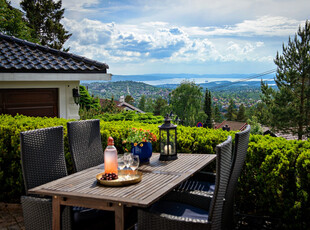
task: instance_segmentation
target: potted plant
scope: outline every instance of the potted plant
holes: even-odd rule
[[[139,129],[135,128],[130,128],[132,129],[128,129],[128,134],[127,138],[123,141],[124,146],[125,144],[125,151],[129,152],[128,151],[130,147],[131,148],[131,152],[135,155],[139,155],[140,161],[140,163],[148,163],[150,158],[152,155],[152,143],[153,141],[157,141],[157,136],[148,130]]]

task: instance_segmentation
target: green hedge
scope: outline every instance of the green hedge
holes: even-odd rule
[[[237,207],[240,212],[250,214],[275,218],[279,218],[282,224],[281,228],[307,229],[310,225],[309,219],[310,207],[310,141],[288,141],[282,138],[276,138],[268,136],[255,135],[251,135],[248,152],[244,169],[240,178],[238,188],[236,200]],[[21,116],[12,117],[7,115],[0,115],[0,201],[16,201],[24,191],[20,161],[19,132],[27,130],[62,125],[64,129],[65,151],[68,168],[69,173],[73,173],[72,168],[71,158],[68,147],[66,123],[70,120],[55,118],[37,118]],[[214,153],[215,146],[225,140],[228,134],[234,136],[234,132],[229,132],[218,130],[190,127],[178,126],[178,152],[193,153]],[[103,147],[106,147],[107,139],[110,135],[114,138],[116,147],[121,154],[123,151],[122,141],[127,135],[128,129],[134,127],[149,130],[158,136],[158,124],[153,124],[141,123],[134,121],[120,121],[100,121]],[[159,142],[153,144],[154,153],[159,151]]]
[[[288,141],[283,138],[278,138],[267,136],[255,135],[251,135],[249,145],[248,152],[244,169],[239,181],[237,201],[238,207],[243,213],[254,213],[261,216],[270,216],[274,218],[280,218],[283,225],[281,228],[286,229],[309,229],[310,225],[309,219],[310,215],[310,141]]]
[[[136,113],[136,111],[122,111],[124,112],[114,114],[110,113],[105,113],[98,115],[95,116],[96,118],[101,120],[102,121],[134,121],[142,123],[154,124],[158,124],[163,123],[164,118],[161,116],[154,116],[153,113]]]

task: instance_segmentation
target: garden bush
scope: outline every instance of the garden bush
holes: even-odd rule
[[[309,229],[310,197],[310,141],[288,141],[282,138],[257,135],[251,135],[245,165],[238,184],[236,200],[237,210],[242,213],[260,216],[267,216],[280,219],[282,229]],[[20,116],[0,115],[0,201],[17,201],[24,190],[20,160],[20,150],[19,135],[21,131],[62,125],[64,129],[65,153],[69,173],[73,173],[72,165],[68,145],[66,124],[69,120],[58,118],[39,118]],[[178,152],[189,153],[215,153],[215,146],[225,140],[229,134],[234,137],[234,132],[193,127],[178,126],[177,130],[178,140]],[[132,127],[150,131],[158,136],[160,124],[151,124],[121,119],[116,121],[100,121],[103,149],[107,144],[107,139],[110,135],[114,138],[116,147],[121,154],[125,151],[122,142],[127,136],[129,131]],[[153,152],[159,152],[159,145],[158,140],[153,146]]]
[[[281,223],[281,229],[309,229],[310,223],[309,219],[310,211],[310,141],[289,141],[283,138],[257,135],[251,135],[249,145],[245,166],[239,181],[237,196],[237,204],[239,210],[244,213],[248,213],[260,216],[268,216],[275,219],[279,219]]]

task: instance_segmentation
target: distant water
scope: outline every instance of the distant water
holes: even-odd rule
[[[147,84],[157,86],[155,85],[174,84],[180,84],[183,80],[193,81],[197,84],[225,81],[235,82],[238,81],[261,81],[261,80],[269,82],[273,82],[275,75],[271,74],[260,77],[254,78],[257,74],[234,74],[212,75],[207,75],[185,74],[147,74],[143,75],[113,75],[111,82],[120,81],[131,81],[142,82]],[[83,83],[99,82],[97,81],[82,81]]]

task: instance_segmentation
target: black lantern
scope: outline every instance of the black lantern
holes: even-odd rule
[[[79,104],[80,100],[80,96],[79,92],[77,88],[73,88],[72,90],[74,101],[77,105]]]
[[[168,114],[167,114],[165,118],[164,123],[163,125],[159,126],[159,134],[160,152],[160,156],[159,160],[166,161],[173,160],[177,159],[177,129],[176,131],[177,125],[171,124],[171,119]]]

